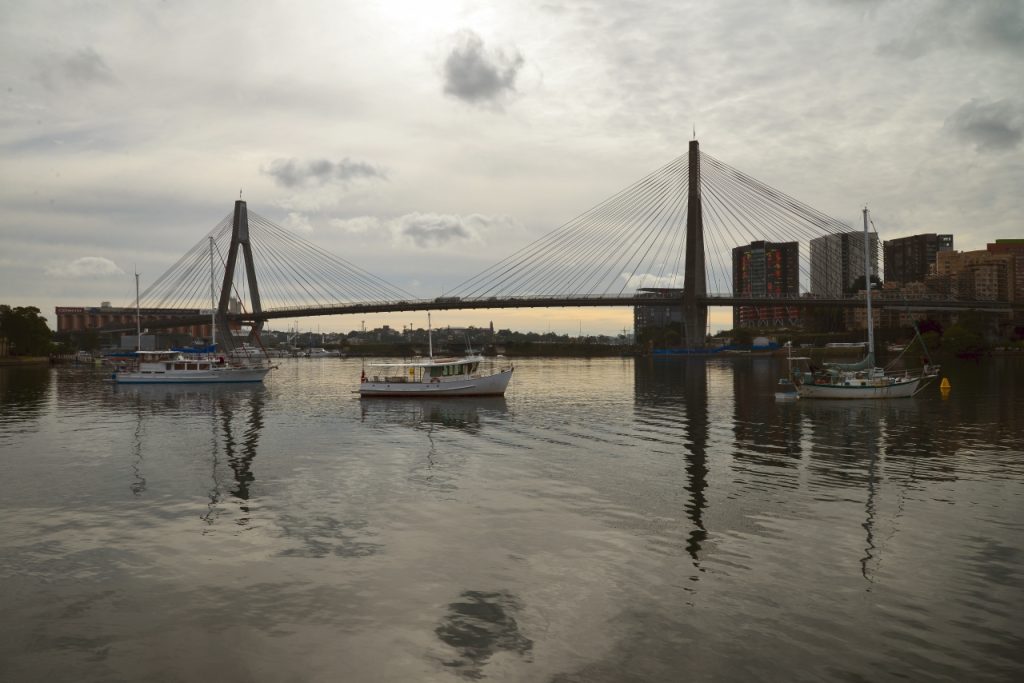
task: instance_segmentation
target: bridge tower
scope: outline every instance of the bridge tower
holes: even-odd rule
[[[684,347],[690,349],[704,348],[708,316],[708,307],[698,303],[698,298],[706,296],[705,256],[704,252],[701,189],[700,158],[699,144],[696,139],[689,142],[688,191],[686,226],[686,246],[684,266],[684,281],[682,315],[684,330]]]
[[[262,309],[249,234],[249,228],[246,201],[236,200],[234,210],[231,238],[216,316],[217,335],[221,348],[232,349],[234,338],[231,334],[228,322],[228,317],[232,286],[239,250],[241,249],[245,266],[246,277],[252,306],[252,327],[247,341],[252,342],[264,324],[261,318]]]

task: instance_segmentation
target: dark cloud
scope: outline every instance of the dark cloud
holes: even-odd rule
[[[74,85],[109,85],[117,81],[112,71],[103,58],[95,49],[88,47],[66,56],[48,58],[40,66],[39,80],[48,88],[54,89],[61,85],[69,84]]]
[[[960,140],[974,145],[978,151],[989,152],[1001,152],[1017,148],[1024,137],[1024,108],[1020,104],[1005,99],[993,102],[972,99],[957,109],[945,122],[945,127]]]
[[[63,64],[64,73],[69,80],[84,83],[94,82],[99,83],[111,83],[115,81],[112,71],[101,56],[92,48],[85,48],[66,59]]]
[[[972,20],[974,32],[974,39],[984,46],[1005,49],[1024,56],[1024,5],[1018,0],[991,0],[987,2],[971,3],[973,10]]]
[[[401,234],[409,238],[420,248],[426,248],[440,246],[455,241],[465,241],[473,238],[473,234],[463,218],[459,216],[428,214],[410,214],[399,219]]]
[[[889,25],[897,31],[896,37],[880,43],[879,50],[882,54],[915,59],[935,50],[964,47],[982,51],[999,51],[1024,56],[1024,4],[1017,0],[989,0],[985,2],[966,3],[955,0],[933,0],[933,2],[913,5],[899,3],[893,6],[907,11]]]
[[[309,185],[323,185],[336,180],[344,184],[357,179],[366,178],[386,179],[386,173],[381,169],[365,162],[355,161],[346,158],[336,163],[325,159],[302,161],[294,159],[276,159],[262,172],[273,177],[277,184],[288,188]]]
[[[454,44],[444,62],[444,93],[474,104],[498,104],[507,95],[514,92],[517,75],[525,60],[517,48],[507,53],[501,50],[487,50],[481,37],[468,29],[454,36]]]

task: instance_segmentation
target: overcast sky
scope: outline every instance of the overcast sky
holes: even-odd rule
[[[957,249],[981,248],[995,237],[1024,237],[1024,4],[1021,0],[652,1],[376,2],[133,2],[0,0],[0,303],[39,306],[53,324],[53,306],[130,302],[136,265],[146,286],[229,213],[241,187],[250,209],[420,296],[435,296],[598,203],[686,150],[694,123],[703,151],[836,217],[856,224],[861,205],[869,204],[882,239],[922,232],[954,232]],[[612,333],[631,325],[631,310],[551,310],[439,313],[441,325],[484,324],[525,329]],[[356,329],[357,319],[302,320],[302,328]],[[368,319],[367,324],[422,325],[420,313]]]

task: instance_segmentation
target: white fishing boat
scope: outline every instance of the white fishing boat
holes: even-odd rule
[[[273,367],[268,364],[259,362],[247,363],[230,362],[224,357],[188,357],[192,355],[174,351],[136,351],[136,361],[130,366],[120,367],[112,373],[112,380],[119,384],[185,384],[261,382]]]
[[[205,350],[201,353],[186,353],[178,350],[160,351],[142,351],[141,346],[141,327],[140,320],[138,274],[136,274],[137,313],[136,317],[137,349],[132,359],[115,367],[110,379],[117,384],[186,384],[262,382],[264,378],[275,366],[270,365],[265,353],[262,349],[243,343],[225,355]],[[212,349],[216,349],[216,306],[215,301],[211,313]],[[211,297],[214,302],[213,241],[210,237]]]
[[[432,352],[432,334],[428,315],[428,333],[429,355],[427,359],[411,362],[370,364],[371,373],[362,372],[359,391],[360,397],[454,397],[477,396],[503,396],[514,372],[514,366],[503,367],[490,374],[484,374],[480,368],[485,359],[471,351],[463,358],[434,358]]]
[[[804,361],[811,362],[809,358],[789,358],[790,377],[800,397],[805,398],[836,399],[869,399],[904,398],[913,396],[938,376],[938,365],[927,364],[919,371],[905,371],[889,373],[884,369],[875,366],[874,339],[871,286],[871,271],[869,253],[868,213],[866,206],[863,211],[864,229],[865,296],[866,300],[868,340],[866,356],[860,362],[848,364],[827,363],[821,368],[811,368],[794,371],[792,365],[793,361]]]

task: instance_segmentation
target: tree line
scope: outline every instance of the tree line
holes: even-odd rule
[[[34,306],[14,307],[4,304],[0,304],[0,337],[6,339],[9,354],[23,356],[48,356],[52,349],[51,332],[45,320],[40,314],[40,309]]]

